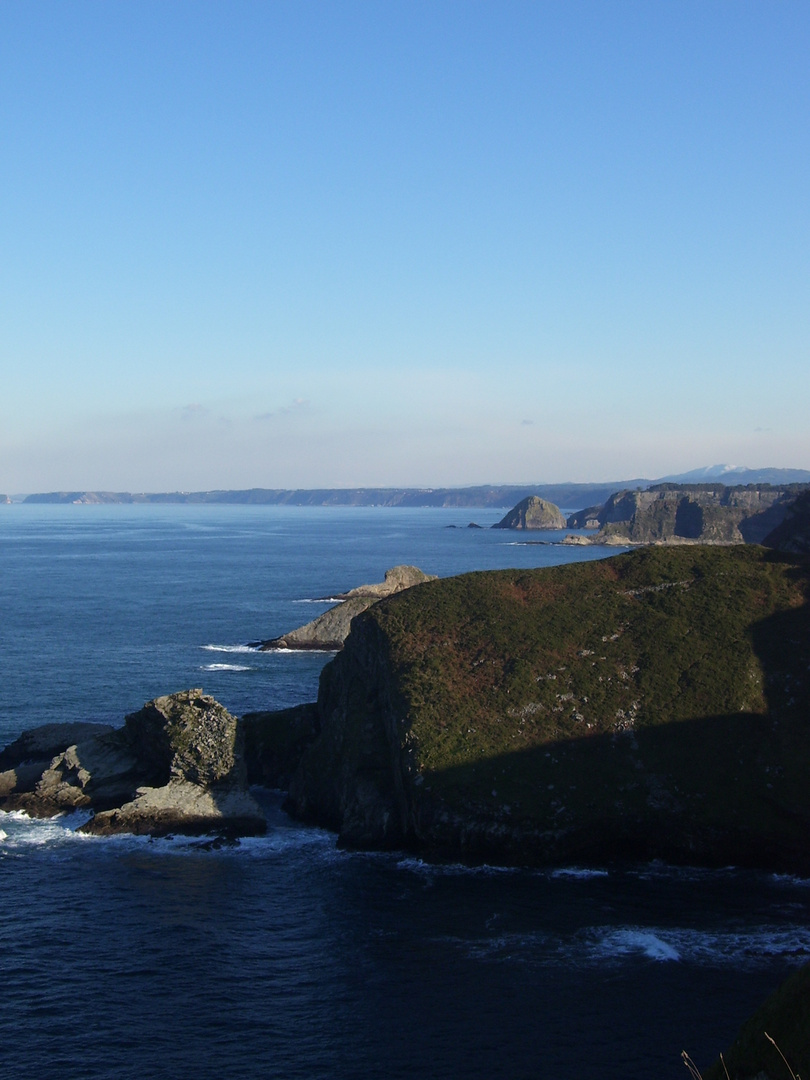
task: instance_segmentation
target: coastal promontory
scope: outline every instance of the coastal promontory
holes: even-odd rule
[[[509,863],[603,862],[614,859],[657,859],[709,865],[748,865],[810,872],[810,741],[807,736],[810,623],[808,564],[752,545],[645,548],[604,560],[535,570],[482,572],[432,582],[380,602],[355,619],[344,649],[324,670],[307,746],[290,778],[288,806],[295,815],[336,829],[345,845],[363,847],[411,847],[426,853]]]

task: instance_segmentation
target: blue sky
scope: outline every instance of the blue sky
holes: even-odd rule
[[[810,6],[803,0],[653,0],[276,2],[145,0],[8,0],[0,6],[0,368],[0,492],[75,489],[162,490],[260,486],[445,485],[654,477],[717,462],[810,468],[810,259]]]

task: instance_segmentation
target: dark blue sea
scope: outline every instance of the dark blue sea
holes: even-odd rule
[[[79,815],[34,822],[19,814],[0,814],[0,1075],[45,1080],[322,1080],[643,1080],[685,1077],[681,1049],[705,1066],[732,1041],[741,1022],[788,973],[810,957],[810,881],[727,869],[713,872],[654,865],[537,871],[429,865],[402,854],[368,855],[338,851],[333,835],[289,821],[277,793],[264,793],[271,826],[267,836],[214,852],[184,839],[96,838],[76,834]],[[442,576],[477,569],[532,566],[598,557],[602,551],[516,543],[514,534],[465,528],[470,519],[490,526],[499,511],[184,506],[13,506],[0,507],[0,746],[40,722],[88,719],[116,723],[156,695],[200,685],[237,714],[313,700],[325,654],[257,653],[246,642],[281,634],[326,609],[314,599],[381,578],[388,567],[405,562]]]

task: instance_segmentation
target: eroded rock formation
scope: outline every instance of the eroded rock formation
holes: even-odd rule
[[[126,718],[124,728],[90,724],[51,725],[25,733],[0,754],[0,808],[19,809],[41,817],[76,809],[94,811],[82,831],[99,834],[126,832],[159,835],[175,832],[194,834],[217,832],[229,835],[250,835],[266,830],[264,814],[248,792],[242,733],[236,718],[198,688],[157,698]]]

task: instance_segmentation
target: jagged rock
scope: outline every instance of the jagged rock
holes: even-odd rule
[[[159,835],[171,831],[193,834],[216,831],[231,835],[261,833],[267,827],[263,813],[248,792],[242,733],[235,717],[199,688],[157,698],[127,717],[123,728],[89,724],[53,725],[27,732],[0,754],[0,763],[9,766],[0,776],[0,804],[3,809],[22,809],[34,816],[50,816],[63,811],[82,808],[94,811],[94,816],[81,829],[93,833],[132,832]]]
[[[339,604],[305,625],[279,637],[257,643],[261,651],[279,649],[339,651],[343,646],[353,618],[381,599],[421,583],[436,579],[413,566],[399,565],[386,571],[384,581],[380,583],[363,585],[335,596]]]
[[[426,574],[418,568],[413,566],[402,564],[389,569],[384,573],[384,581],[379,583],[362,585],[337,595],[337,599],[345,601],[357,597],[371,597],[375,599],[380,599],[396,593],[426,581],[435,580],[435,575]]]
[[[506,529],[527,529],[550,530],[562,529],[566,527],[566,520],[557,506],[537,496],[533,495],[522,500],[496,524],[491,528]]]

